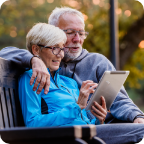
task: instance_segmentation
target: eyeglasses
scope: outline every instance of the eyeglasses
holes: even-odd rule
[[[82,39],[86,39],[86,38],[89,33],[83,30],[77,31],[73,29],[66,29],[68,30],[63,30],[67,35],[67,36],[72,38],[72,37],[76,36],[76,34],[77,32]]]
[[[55,55],[58,55],[61,51],[62,50],[63,50],[63,52],[65,47],[62,48],[58,47],[52,47],[46,46],[39,44],[37,44],[37,46],[41,46],[40,47],[52,49],[52,53]]]

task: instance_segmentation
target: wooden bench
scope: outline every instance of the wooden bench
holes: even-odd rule
[[[96,137],[96,126],[94,125],[79,126],[59,127],[47,127],[33,128],[29,128],[25,127],[23,120],[21,109],[18,96],[18,76],[19,76],[21,72],[16,64],[13,63],[4,59],[0,58],[0,132],[2,140],[6,142],[6,143],[15,144],[36,144],[40,143],[41,144],[50,143],[54,144],[56,143],[71,144],[75,143],[76,144],[82,144],[91,143],[104,144],[104,142],[100,139]]]

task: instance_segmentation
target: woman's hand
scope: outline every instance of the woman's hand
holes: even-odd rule
[[[88,80],[87,81],[83,81],[80,91],[79,97],[77,103],[80,107],[82,109],[84,109],[86,107],[88,98],[90,93],[94,93],[94,88],[96,88],[98,84],[93,82],[94,81]]]
[[[95,100],[94,103],[92,106],[92,108],[91,112],[94,116],[98,118],[101,124],[103,124],[105,120],[107,113],[107,111],[105,99],[103,96],[101,97],[102,105],[99,105]]]

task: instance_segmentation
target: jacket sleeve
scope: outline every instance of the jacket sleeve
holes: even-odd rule
[[[120,90],[110,109],[111,114],[116,118],[120,120],[126,121],[133,122],[134,118],[139,115],[143,115],[144,116],[143,112],[137,107],[129,97],[124,87],[123,86]],[[100,65],[97,72],[97,77],[98,75],[99,81],[101,79],[102,75],[106,70],[109,71],[115,71],[115,68],[114,67],[108,59],[104,57],[105,58],[102,58]]]
[[[3,48],[0,52],[0,57],[1,57],[8,60],[13,62],[19,66],[19,67],[23,69],[30,68],[31,68],[31,62],[30,64],[31,58],[34,56],[27,50],[21,49],[14,47],[7,47]]]
[[[53,126],[59,126],[64,125],[73,121],[79,114],[80,116],[81,111],[80,107],[75,103],[76,104],[67,105],[69,106],[65,107],[59,111],[47,114],[41,114],[41,94],[43,93],[42,91],[40,95],[36,94],[36,92],[31,89],[34,87],[29,85],[30,76],[27,74],[25,73],[20,77],[19,82],[19,97],[21,105],[22,111],[23,116],[25,124],[28,127],[34,127]]]

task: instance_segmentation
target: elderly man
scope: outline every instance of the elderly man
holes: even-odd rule
[[[83,80],[91,80],[98,84],[103,74],[107,70],[114,71],[115,69],[108,59],[102,55],[97,53],[88,53],[88,51],[82,48],[83,43],[88,34],[84,29],[85,27],[84,21],[82,13],[74,9],[64,7],[64,8],[55,8],[49,18],[49,24],[57,26],[63,30],[67,34],[67,39],[65,51],[66,51],[65,56],[61,64],[62,69],[60,72],[60,74],[67,76],[76,80],[80,89]],[[128,96],[124,88],[122,88],[118,94],[110,109],[112,115],[119,120],[128,122],[139,123],[143,123],[138,125],[134,124],[118,125],[102,125],[101,127],[97,126],[97,135],[101,138],[108,143],[120,143],[123,136],[123,143],[132,142],[137,142],[141,139],[144,134],[144,132],[142,131],[144,122],[144,115]],[[36,81],[33,90],[36,90],[39,83],[41,83],[36,93],[40,93],[43,87],[45,86],[45,93],[47,93],[49,88],[49,75],[47,71],[46,67],[40,59],[35,56],[34,57],[26,50],[19,49],[14,47],[6,47],[0,51],[0,56],[6,59],[13,61],[19,65],[23,69],[32,67],[33,73],[30,83],[31,85],[36,77]],[[124,127],[121,132],[115,133],[119,127]],[[112,137],[112,138],[108,139],[110,135],[106,134],[110,132]],[[139,133],[135,133],[134,130],[139,131]],[[103,111],[103,107],[99,105],[101,107],[101,111]],[[134,137],[135,134],[138,137]],[[131,135],[128,134],[131,133]]]

